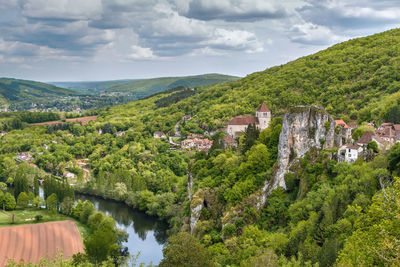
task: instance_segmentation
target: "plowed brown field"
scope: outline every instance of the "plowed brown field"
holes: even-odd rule
[[[65,259],[69,258],[74,254],[80,252],[84,252],[82,240],[76,225],[73,221],[60,221],[58,222],[52,222],[0,228],[0,266],[3,267],[8,263],[8,259],[14,259],[17,261],[23,259],[25,263],[38,263],[41,258],[47,257],[53,257],[60,252],[62,252]]]

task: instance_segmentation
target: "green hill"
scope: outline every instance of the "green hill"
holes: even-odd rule
[[[204,74],[204,75],[176,77],[166,77],[146,79],[128,80],[101,81],[85,82],[53,82],[52,84],[73,90],[82,93],[92,94],[107,93],[128,93],[133,95],[138,99],[144,98],[157,93],[181,86],[190,87],[207,86],[228,81],[234,81],[239,79],[239,77],[219,74]]]
[[[188,87],[206,86],[229,81],[234,81],[239,79],[239,77],[217,74],[206,74],[202,75],[195,76],[175,77],[165,77],[150,79],[136,80],[125,83],[118,84],[107,89],[107,91],[112,92],[121,92],[123,91],[128,92],[133,92],[139,94],[144,94],[149,95],[163,91],[169,89],[181,86]]]
[[[134,81],[133,80],[126,80],[121,80],[103,81],[99,81],[77,82],[51,82],[50,84],[61,87],[69,89],[80,93],[89,94],[95,94],[103,92],[109,88],[114,86],[132,81]]]
[[[281,115],[287,107],[297,105],[320,104],[331,114],[337,117],[342,117],[347,120],[382,120],[399,99],[400,79],[400,30],[397,29],[362,38],[355,39],[336,45],[312,55],[300,58],[284,65],[273,67],[261,72],[254,73],[240,80],[211,86],[199,89],[195,95],[180,101],[168,107],[156,108],[154,101],[163,97],[159,95],[153,98],[143,101],[129,103],[123,106],[114,107],[107,115],[107,119],[112,119],[123,123],[137,121],[145,122],[151,118],[151,130],[159,129],[166,131],[171,130],[174,124],[182,114],[196,115],[196,120],[206,128],[215,128],[222,127],[233,116],[241,114],[252,113],[257,106],[263,101],[269,106],[274,116]]]
[[[44,83],[32,81],[16,79],[6,78],[0,78],[0,104],[7,105],[16,103],[27,102],[40,102],[45,99],[63,96],[71,96],[78,95],[76,92]]]

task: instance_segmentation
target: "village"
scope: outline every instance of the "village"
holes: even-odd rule
[[[396,143],[400,142],[400,124],[395,124],[386,122],[377,127],[372,123],[365,124],[368,128],[357,140],[353,140],[352,134],[358,127],[350,127],[344,120],[335,120],[335,130],[341,133],[343,140],[339,140],[337,150],[337,161],[342,162],[354,163],[357,159],[362,158],[365,160],[373,153],[390,149]],[[253,124],[257,129],[261,131],[268,128],[272,118],[271,111],[263,101],[255,112],[255,115],[241,115],[232,118],[223,131],[225,135],[222,139],[223,149],[234,148],[238,147],[238,137],[246,131],[249,125]],[[165,133],[160,131],[155,131],[152,138],[159,139],[163,139],[169,142],[172,150],[190,151],[191,150],[208,152],[211,148],[213,143],[212,136],[216,133],[207,131],[202,134],[189,133],[187,136],[181,136],[179,129],[179,124],[192,119],[191,116],[185,115],[175,126],[175,136],[169,136]],[[66,179],[72,184],[77,183],[78,175],[68,169],[79,169],[81,174],[79,178],[88,181],[90,176],[91,171],[88,159],[79,159],[69,163],[58,173],[59,177]],[[34,163],[34,156],[29,152],[18,152],[16,158],[16,162],[25,162],[30,166],[36,169],[39,169]],[[73,119],[69,119],[69,121],[76,121],[85,124],[89,121],[97,119],[96,116]],[[48,150],[51,144],[57,144],[57,140],[53,140],[48,143],[43,145],[44,150]],[[114,133],[115,138],[121,137],[125,135],[126,131],[118,131]],[[61,122],[55,122],[42,123],[34,125],[48,125]],[[104,134],[103,128],[98,128],[98,135]],[[0,137],[7,136],[8,132],[2,131]],[[43,152],[38,152],[38,155],[43,154]],[[72,134],[67,135],[72,136]]]
[[[359,158],[365,159],[375,152],[388,150],[396,143],[400,142],[400,124],[389,123],[385,122],[378,126],[371,123],[366,124],[368,128],[357,140],[353,140],[352,135],[353,131],[359,126],[351,127],[344,121],[339,119],[334,121],[335,123],[336,131],[340,132],[345,137],[344,140],[340,140],[337,153],[337,160],[340,162],[344,161],[349,163],[353,163]],[[225,135],[222,141],[224,149],[238,146],[237,139],[242,133],[244,133],[250,124],[254,124],[258,130],[262,131],[268,127],[272,118],[270,110],[263,101],[255,112],[255,116],[251,115],[244,115],[233,117],[229,122],[227,126],[223,131]],[[191,133],[179,143],[173,140],[182,139],[179,130],[179,122],[176,126],[176,132],[175,136],[166,137],[168,135],[160,131],[154,132],[153,137],[163,139],[169,139],[170,144],[174,147],[173,150],[192,150],[208,152],[214,142],[209,138],[204,138],[204,136],[212,136],[213,133],[206,132],[203,134],[197,134]],[[181,121],[192,120],[191,116],[185,115]]]

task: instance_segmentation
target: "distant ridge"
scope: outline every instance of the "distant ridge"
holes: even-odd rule
[[[9,78],[0,78],[0,105],[7,105],[15,103],[26,102],[38,102],[44,99],[52,97],[69,96],[75,96],[80,94],[77,92],[52,85],[44,83],[34,81],[17,79]]]
[[[214,74],[207,74],[190,76],[174,77],[164,77],[145,79],[120,80],[106,81],[78,82],[52,82],[51,84],[64,87],[82,93],[92,94],[109,93],[130,93],[134,95],[139,99],[180,86],[189,87],[207,86],[219,83],[238,80],[240,77],[218,74],[212,73]]]

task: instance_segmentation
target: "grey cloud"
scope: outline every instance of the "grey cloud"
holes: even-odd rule
[[[269,19],[280,19],[288,16],[288,13],[284,7],[272,1],[252,0],[223,0],[219,1],[203,0],[191,0],[187,11],[182,14],[188,17],[207,21],[210,20],[221,20],[230,22],[241,21],[256,22],[254,21]]]
[[[297,9],[298,12],[304,20],[315,24],[329,26],[327,27],[342,29],[358,29],[374,27],[400,22],[400,6],[398,5],[398,1],[380,1],[350,0],[338,1],[326,1],[308,0],[306,5]]]

